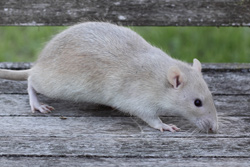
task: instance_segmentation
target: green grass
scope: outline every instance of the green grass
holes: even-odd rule
[[[0,61],[3,62],[28,62],[36,60],[37,57],[39,53],[46,43],[46,42],[52,38],[54,34],[56,34],[65,28],[63,27],[0,27]]]
[[[250,28],[232,28],[226,27],[222,28],[210,27],[179,27],[157,28],[159,27],[151,28],[144,27],[139,29],[135,28],[136,31],[143,36],[147,40],[152,44],[160,48],[169,54],[173,57],[186,61],[191,62],[193,58],[197,58],[203,62],[250,62]]]
[[[191,62],[193,58],[197,58],[203,62],[231,62],[250,63],[250,28],[239,28],[225,27],[221,28],[211,27],[132,27],[132,29],[136,31],[152,44],[160,48],[173,57],[184,61]],[[66,28],[64,27],[0,27],[0,61],[3,62],[9,61],[10,62],[27,62],[34,61],[45,44],[49,40],[56,34]]]

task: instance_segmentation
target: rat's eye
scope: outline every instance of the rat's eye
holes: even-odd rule
[[[202,105],[202,103],[200,99],[196,99],[194,102],[195,106],[197,107],[201,107]]]

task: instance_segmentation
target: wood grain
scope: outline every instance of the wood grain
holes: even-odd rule
[[[141,25],[162,26],[250,26],[250,0],[208,0],[204,1],[196,0],[160,0],[156,1],[150,0],[128,0],[124,1],[120,0],[109,1],[87,0],[82,1],[76,0],[10,0],[2,0],[0,3],[0,25],[17,25],[30,26],[53,25],[70,25],[88,20],[109,21],[124,25],[143,26]]]
[[[244,167],[249,167],[249,163],[246,158],[207,158],[209,157],[203,158],[145,158],[122,158],[100,157],[70,157],[46,157],[38,156],[40,157],[30,156],[32,157],[25,156],[21,157],[17,156],[10,156],[6,157],[0,157],[1,167],[9,167],[10,164],[16,167],[22,167],[33,166],[31,167],[42,166],[46,167],[49,166],[57,167],[68,166],[81,166],[92,167],[90,166],[99,167],[115,167],[120,166],[124,167],[131,166],[137,166],[150,167],[154,166],[161,167],[186,167],[184,166],[200,167],[205,165],[207,167],[237,167],[235,166]]]
[[[66,137],[84,138],[90,136],[98,138],[98,136],[103,138],[116,137],[148,138],[151,139],[160,138],[185,138],[195,139],[202,138],[219,138],[217,139],[232,138],[232,140],[240,138],[250,138],[250,117],[231,117],[229,116],[220,123],[220,128],[218,134],[209,134],[199,133],[194,130],[197,129],[187,121],[179,117],[162,117],[162,121],[169,124],[175,124],[183,129],[179,132],[175,133],[167,132],[161,133],[161,132],[150,127],[140,119],[135,117],[114,117],[110,116],[104,117],[91,116],[85,117],[69,117],[63,116],[67,119],[63,119],[59,116],[52,116],[48,113],[46,116],[32,115],[25,117],[12,116],[8,117],[1,117],[1,126],[4,127],[1,131],[0,138],[8,136],[14,137],[27,136],[46,137],[48,138],[53,137],[68,138]],[[19,126],[12,126],[17,125]]]
[[[48,137],[32,136],[9,137],[0,137],[1,141],[0,144],[1,148],[1,152],[0,156],[5,156],[10,155],[16,156],[20,155],[33,156],[71,156],[94,157],[103,157],[124,158],[128,157],[139,158],[175,158],[206,157],[213,158],[228,157],[250,158],[250,138],[207,138],[170,138],[172,137],[164,138],[148,138],[143,136],[137,137],[130,135],[123,136],[119,135],[116,136],[112,135],[87,135],[75,137],[67,136],[69,137],[60,137],[54,136]]]

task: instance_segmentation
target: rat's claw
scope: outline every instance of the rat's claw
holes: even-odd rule
[[[160,128],[160,130],[162,133],[164,129],[165,130],[172,132],[180,131],[180,128],[176,127],[176,126],[171,124],[169,125],[163,123],[162,128]]]
[[[174,129],[176,131],[180,131],[181,129],[176,126],[172,124],[170,124],[168,125],[172,127],[172,129]]]
[[[38,111],[42,113],[49,113],[53,110],[55,110],[53,107],[45,104],[39,104],[41,105],[32,108],[32,112],[35,113],[33,112]]]
[[[53,109],[54,111],[54,108],[45,104],[41,104],[43,105],[40,105],[38,110],[42,113],[50,113]]]
[[[46,104],[41,104],[41,106],[45,109],[50,111],[55,110],[54,107],[50,106]]]

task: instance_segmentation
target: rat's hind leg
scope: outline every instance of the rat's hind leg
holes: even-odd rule
[[[37,95],[34,89],[31,84],[30,80],[28,78],[28,88],[29,100],[32,112],[35,113],[33,112],[38,111],[42,113],[47,113],[52,111],[53,109],[54,111],[54,108],[45,104],[40,104],[40,102],[38,100]]]

